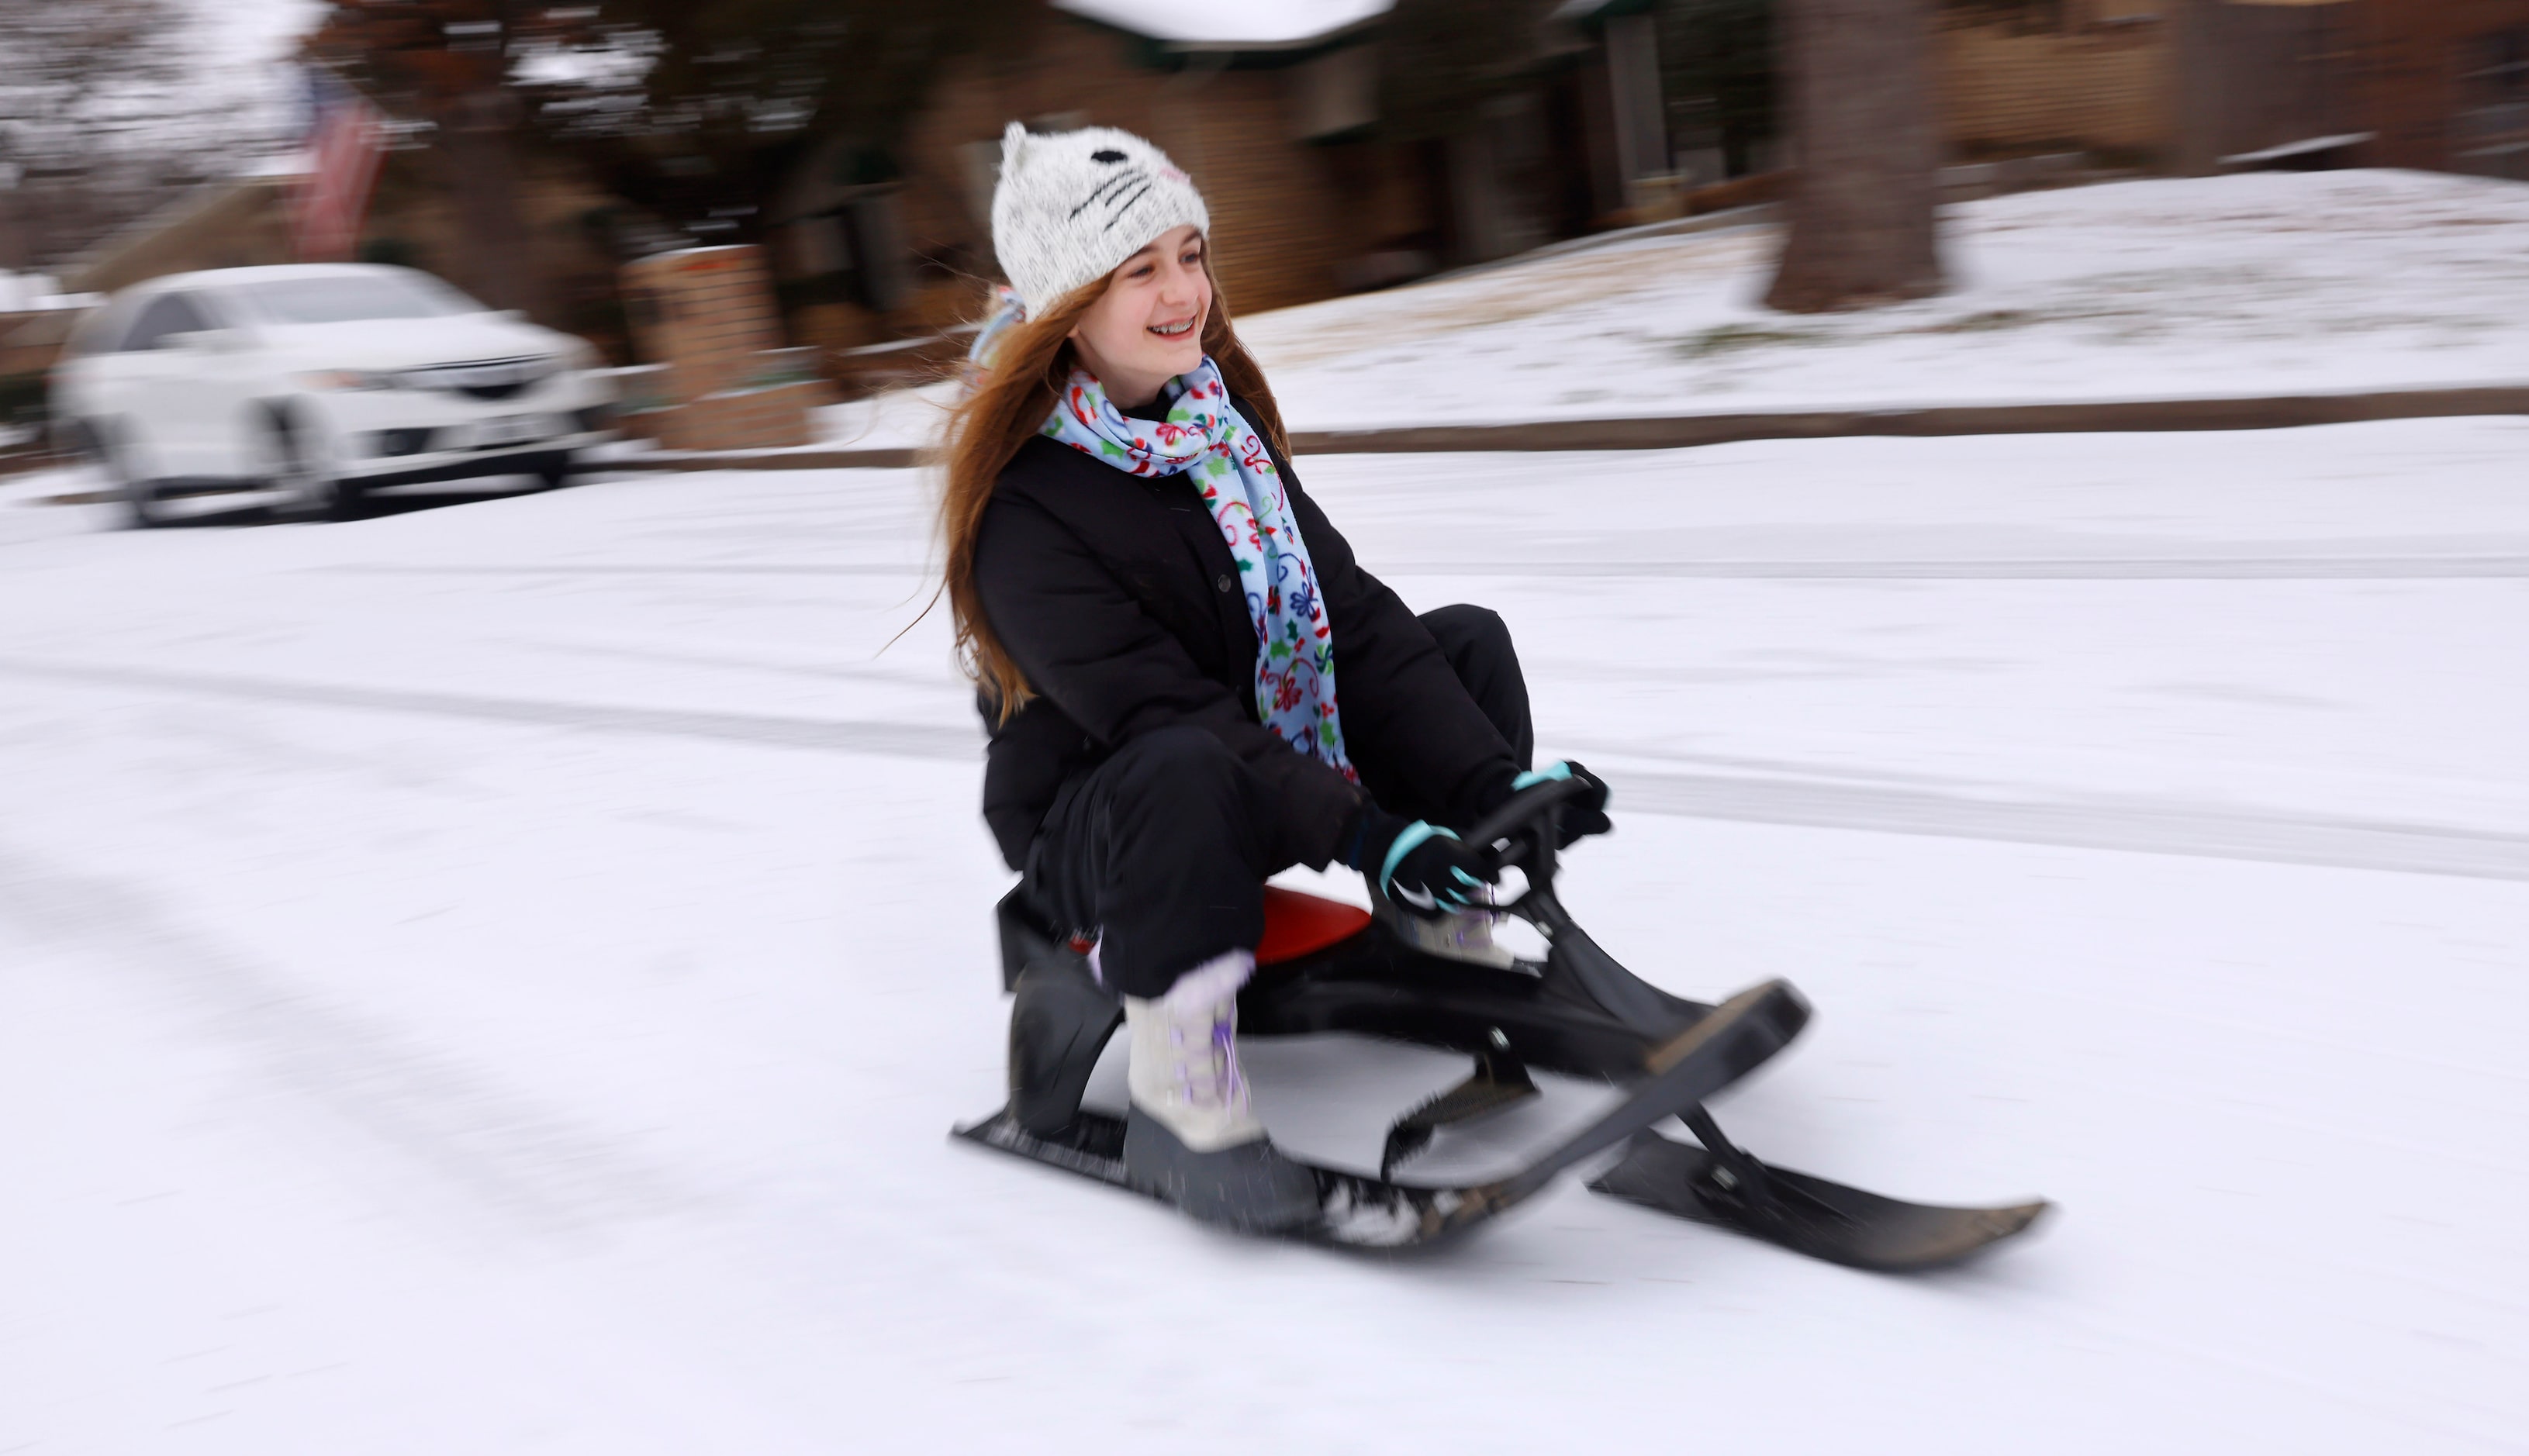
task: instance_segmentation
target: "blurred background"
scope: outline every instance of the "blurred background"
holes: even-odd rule
[[[987,214],[1001,124],[1122,126],[1153,137],[1197,175],[1220,222],[1217,264],[1230,298],[1247,313],[1379,288],[1589,234],[1777,202],[1799,154],[1786,75],[1788,23],[1771,0],[1318,0],[1281,5],[1165,4],[1153,0],[772,0],[543,5],[487,0],[263,0],[216,7],[190,0],[5,1],[0,132],[0,409],[28,448],[44,424],[42,378],[81,305],[133,284],[179,271],[340,257],[425,268],[487,302],[590,339],[618,366],[645,360],[624,265],[679,247],[745,242],[763,249],[781,342],[843,398],[916,377],[954,351],[992,264]],[[1939,200],[2115,178],[2264,168],[2398,167],[2519,178],[2529,169],[2529,5],[2506,0],[1947,0],[1882,9],[1929,36],[1918,78],[1867,45],[1818,57],[1821,88],[1875,91],[1922,116]],[[357,111],[356,135],[318,145],[322,121]],[[318,236],[298,223],[308,205],[343,214]]]

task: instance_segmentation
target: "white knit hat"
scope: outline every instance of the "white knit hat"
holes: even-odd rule
[[[1032,318],[1076,289],[1104,276],[1167,231],[1186,224],[1208,234],[1210,213],[1191,180],[1151,142],[1118,129],[1095,128],[1056,133],[1032,133],[1015,121],[1005,130],[999,177],[992,207],[994,245],[1000,265]]]

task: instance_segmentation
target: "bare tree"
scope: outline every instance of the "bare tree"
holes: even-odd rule
[[[834,158],[838,185],[881,186],[901,179],[906,136],[942,70],[961,57],[981,55],[1004,66],[1030,54],[1049,26],[1067,23],[1039,0],[602,0],[565,68],[544,67],[545,79],[527,90],[541,136],[574,152],[619,195],[641,210],[710,241],[758,241],[769,204],[805,158],[822,151]]]
[[[1022,38],[1042,0],[330,0],[307,51],[353,81],[397,117],[427,124],[427,159],[457,219],[457,280],[485,300],[551,318],[556,294],[524,211],[539,158],[566,152],[636,206],[717,240],[750,239],[762,205],[804,152],[831,138],[856,142],[854,163],[880,182],[896,175],[891,155],[939,68],[952,56]]]
[[[1931,0],[1780,0],[1789,64],[1792,132],[1798,155],[1786,246],[1765,302],[1782,311],[1809,312],[1869,307],[1937,293],[1944,286],[1936,236],[1937,139],[1929,78]]]
[[[239,137],[239,125],[212,110],[213,102],[188,83],[194,52],[188,46],[190,17],[172,0],[0,0],[0,268],[26,268],[53,264],[167,199],[173,189],[217,174]]]

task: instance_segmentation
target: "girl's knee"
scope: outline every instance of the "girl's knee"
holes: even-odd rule
[[[1155,791],[1174,797],[1199,792],[1207,788],[1233,786],[1244,766],[1217,737],[1200,728],[1173,725],[1137,738],[1118,751],[1117,757],[1127,760],[1118,773],[1118,789],[1128,793]]]
[[[1422,620],[1447,654],[1454,658],[1468,650],[1482,653],[1506,651],[1510,649],[1510,635],[1506,622],[1496,611],[1480,605],[1460,603],[1437,608],[1423,615]]]

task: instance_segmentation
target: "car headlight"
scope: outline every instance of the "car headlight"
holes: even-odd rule
[[[327,370],[303,373],[296,376],[300,383],[312,389],[327,390],[376,390],[398,389],[397,377],[390,373],[354,370]]]

